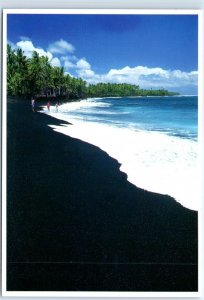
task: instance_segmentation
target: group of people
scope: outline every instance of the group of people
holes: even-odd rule
[[[32,111],[35,112],[35,99],[33,96],[31,99],[31,103]],[[47,108],[49,112],[50,110],[51,103],[50,100],[48,100],[47,104]],[[58,108],[59,104],[57,100],[55,106],[56,107],[56,111],[58,111]]]
[[[47,108],[49,112],[50,110],[51,103],[50,100],[48,100],[47,104]],[[55,104],[56,111],[58,111],[58,105],[59,105],[57,100]]]

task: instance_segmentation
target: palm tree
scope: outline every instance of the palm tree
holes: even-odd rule
[[[53,67],[52,70],[51,75],[52,79],[52,83],[54,90],[54,94],[60,96],[63,91],[63,87],[65,90],[66,86],[64,74],[64,68],[62,67]]]
[[[35,51],[34,51],[30,60],[29,58],[29,80],[31,89],[31,93],[34,95],[40,92],[40,82],[42,78],[41,70],[40,65],[40,59],[39,54]]]
[[[65,77],[64,81],[65,85],[65,95],[68,99],[69,98],[71,91],[71,81],[72,79],[70,75],[68,74],[66,74]]]
[[[49,61],[48,57],[43,57],[45,56],[41,57],[40,58],[40,62],[42,77],[43,77],[42,82],[42,87],[41,85],[42,90],[41,92],[47,96],[52,94],[52,85],[51,70],[52,68],[49,62]]]
[[[20,79],[19,80],[19,84],[20,84],[18,92],[20,93],[18,94],[24,95],[28,94],[29,90],[28,79],[27,81],[28,75],[28,63],[27,59],[22,50],[23,49],[18,48],[17,51],[16,57],[16,61],[17,67],[16,74],[19,74]]]

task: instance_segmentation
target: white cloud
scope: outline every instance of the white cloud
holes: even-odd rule
[[[60,40],[53,43],[49,45],[48,50],[49,52],[54,53],[61,54],[72,53],[76,50],[75,49],[73,45],[62,39],[60,39]]]
[[[50,61],[53,57],[53,55],[49,52],[45,52],[43,49],[37,48],[34,50],[41,56],[47,56]]]
[[[91,65],[87,62],[85,58],[81,58],[83,59],[78,60],[76,64],[77,71],[76,71],[79,77],[81,77],[86,80],[87,79],[91,79],[96,75],[92,69],[91,71]]]
[[[80,77],[86,80],[88,79],[92,79],[95,75],[94,71],[87,69],[82,70],[84,69],[79,70],[81,71],[77,71],[77,73],[79,76]]]
[[[26,57],[31,58],[32,56],[33,51],[35,51],[41,56],[49,57],[48,58],[50,61],[53,57],[53,56],[49,51],[47,52],[45,51],[41,48],[37,48],[33,45],[32,41],[28,41],[23,40],[19,41],[16,45],[24,51],[25,56],[28,56]]]
[[[30,41],[19,41],[17,44],[17,46],[23,50],[25,52],[31,52],[35,50],[35,48],[32,42]]]
[[[198,71],[192,71],[188,74],[195,76],[198,76]]]
[[[67,60],[64,62],[64,66],[66,70],[67,69],[74,68],[75,66],[73,63]]]
[[[66,71],[71,68],[76,68],[76,65],[71,61],[75,61],[74,60],[72,56],[62,56],[61,55],[60,60],[62,63],[65,69],[65,71]]]
[[[145,76],[154,74],[157,75],[166,76],[168,72],[167,71],[157,67],[158,68],[150,68],[142,66],[133,67],[133,68],[127,66],[121,69],[111,69],[108,73],[109,76],[114,76],[119,75],[126,76],[137,75],[135,76],[145,75]]]
[[[166,70],[159,67],[153,68],[149,68],[146,66],[141,66],[131,67],[127,66],[120,69],[112,69],[105,74],[97,74],[90,72],[89,76],[84,72],[80,72],[81,77],[85,79],[90,83],[106,82],[123,83],[135,84],[140,86],[142,88],[167,88],[178,89],[181,87],[186,87],[190,86],[197,87],[198,77],[198,71],[185,72],[178,70]]]
[[[76,65],[78,69],[88,70],[92,68],[91,67],[89,63],[84,59],[80,59],[77,63]]]
[[[61,67],[61,63],[59,59],[59,58],[56,57],[52,59],[51,62],[50,62],[53,67]]]

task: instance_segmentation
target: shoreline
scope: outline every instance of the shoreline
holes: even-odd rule
[[[198,211],[199,203],[199,197],[198,193],[199,189],[196,185],[191,185],[192,180],[196,175],[196,158],[190,157],[192,151],[196,152],[196,146],[195,142],[180,138],[166,135],[161,132],[140,130],[132,132],[132,130],[127,128],[120,128],[116,127],[111,124],[104,124],[96,121],[92,122],[88,120],[78,119],[69,114],[69,107],[65,107],[68,113],[64,115],[63,111],[57,111],[52,107],[49,113],[44,109],[44,113],[63,122],[63,120],[71,122],[73,126],[61,126],[49,125],[54,131],[80,140],[94,145],[107,153],[119,162],[121,171],[126,173],[129,181],[137,187],[144,189],[148,191],[171,196],[179,203],[185,207],[192,210]],[[77,109],[77,102],[74,106],[74,109]],[[182,156],[178,149],[182,149]],[[172,156],[175,161],[172,164]],[[187,163],[191,158],[191,164]]]
[[[197,225],[197,213],[188,209],[184,208],[170,197],[142,190],[129,183],[125,174],[119,170],[120,164],[106,153],[95,146],[55,132],[47,124],[58,126],[63,122],[39,112],[32,113],[30,102],[16,100],[12,101],[8,100],[8,178],[7,217],[8,221],[7,230],[7,286],[9,291],[145,291],[197,291],[198,280],[197,265]]]

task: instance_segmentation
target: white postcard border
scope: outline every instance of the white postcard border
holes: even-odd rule
[[[204,195],[204,189],[202,186],[202,180],[204,177],[204,172],[202,167],[204,163],[203,153],[204,147],[203,148],[204,140],[203,134],[204,132],[204,127],[203,123],[204,117],[204,113],[203,70],[203,55],[204,51],[203,42],[203,9],[119,9],[115,8],[111,9],[106,9],[102,8],[96,9],[39,9],[32,8],[34,9],[4,9],[3,12],[3,89],[2,93],[3,97],[2,114],[2,123],[3,127],[2,132],[2,296],[19,297],[97,297],[112,297],[116,298],[127,297],[157,297],[161,298],[168,297],[201,297],[201,278],[204,278],[202,268],[199,268],[199,288],[198,292],[22,292],[9,292],[6,288],[6,240],[6,224],[7,220],[6,215],[6,167],[6,163],[7,159],[6,154],[7,150],[6,146],[7,142],[7,134],[6,129],[7,125],[6,112],[6,55],[7,33],[7,15],[10,14],[85,14],[135,14],[148,14],[146,15],[158,14],[162,15],[173,14],[177,15],[179,14],[198,15],[199,23],[198,41],[199,41],[198,69],[199,73],[198,79],[199,113],[199,130],[198,134],[199,138],[199,148],[200,164],[198,173],[200,184],[200,196],[201,194],[200,205],[201,210],[203,213],[203,206],[201,201]],[[199,241],[199,266],[204,262],[201,254],[204,246]],[[201,238],[203,223],[201,219],[201,213],[199,213],[199,238]]]

